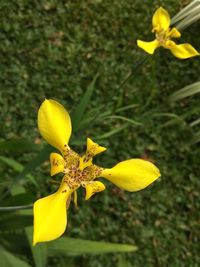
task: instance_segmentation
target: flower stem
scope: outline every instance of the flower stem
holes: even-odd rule
[[[17,210],[32,209],[33,207],[33,206],[31,203],[30,205],[16,206],[1,207],[0,206],[0,211],[13,211]]]
[[[148,58],[146,57],[145,57],[142,59],[134,65],[132,69],[126,77],[120,84],[118,88],[118,89],[120,93],[120,95],[119,95],[116,107],[117,108],[121,107],[122,105],[124,95],[124,91],[123,89],[127,82],[133,77],[137,74],[137,72],[141,70],[143,66],[146,62]]]

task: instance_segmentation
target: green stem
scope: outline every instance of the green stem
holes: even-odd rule
[[[0,211],[13,211],[17,210],[32,209],[33,207],[33,206],[31,203],[30,205],[16,206],[1,207],[0,206]]]
[[[117,104],[117,108],[121,107],[122,105],[124,93],[124,90],[123,89],[127,82],[133,77],[137,74],[137,72],[141,70],[143,65],[144,65],[144,62],[145,64],[148,58],[146,57],[144,57],[144,58],[140,60],[140,61],[135,64],[130,72],[126,77],[121,83],[118,88],[118,89],[120,92],[120,93]]]

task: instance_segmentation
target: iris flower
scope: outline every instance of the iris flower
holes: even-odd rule
[[[120,162],[112,168],[103,168],[93,164],[93,157],[107,149],[99,145],[87,137],[87,147],[84,155],[79,155],[69,147],[68,142],[70,138],[72,129],[70,117],[68,113],[62,105],[53,100],[45,100],[39,108],[38,117],[38,125],[40,133],[47,142],[55,148],[60,151],[60,154],[56,153],[50,153],[51,172],[51,176],[55,175],[59,173],[63,173],[63,177],[58,190],[54,193],[38,200],[34,204],[34,225],[33,244],[53,240],[61,236],[65,231],[67,224],[67,211],[71,199],[77,204],[77,194],[76,190],[81,186],[85,188],[86,192],[85,199],[87,200],[93,195],[104,190],[106,186],[101,182],[96,180],[96,178],[103,177],[110,181],[120,188],[129,191],[137,191],[146,187],[158,178],[160,175],[159,169],[152,163],[142,159],[130,159]]]
[[[150,42],[146,42],[139,40],[137,40],[137,45],[145,51],[150,54],[154,53],[155,49],[161,46],[167,49],[169,49],[174,56],[180,59],[185,59],[199,55],[199,54],[195,49],[194,47],[187,43],[178,45],[173,41],[170,39],[174,38],[178,38],[182,35],[181,34],[176,28],[170,28],[170,18],[169,14],[164,8],[160,7],[155,12],[152,19],[152,23],[153,27],[152,32],[155,32],[155,36],[156,36],[155,40]]]

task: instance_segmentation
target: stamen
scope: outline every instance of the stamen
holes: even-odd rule
[[[74,191],[80,187],[85,182],[93,181],[95,178],[99,176],[102,170],[103,169],[93,164],[92,161],[93,153],[94,155],[97,151],[97,146],[98,148],[98,154],[101,151],[105,150],[105,148],[101,147],[94,143],[92,143],[92,144],[84,156],[80,156],[75,152],[67,145],[65,145],[65,149],[63,154],[64,164],[64,171],[63,169],[64,176],[63,181],[69,189]],[[67,193],[67,189],[64,188],[61,192],[62,193]],[[56,160],[52,162],[56,165],[60,163]],[[59,183],[55,181],[54,183]]]

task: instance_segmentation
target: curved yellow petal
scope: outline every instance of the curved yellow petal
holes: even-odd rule
[[[60,154],[56,153],[51,153],[50,155],[51,171],[50,170],[51,176],[52,176],[57,174],[61,172],[63,172],[64,168],[64,164],[65,162],[63,158]]]
[[[107,179],[116,185],[120,188],[129,191],[137,191],[142,189],[146,187],[152,183],[154,181],[161,176],[159,169],[152,163],[148,161],[140,159],[132,159],[124,161],[123,161],[119,163],[112,168],[110,169],[105,169],[101,172],[101,176]]]
[[[94,142],[89,138],[87,138],[87,148],[86,155],[93,157],[94,156],[105,151],[106,149],[105,147],[101,146]]]
[[[154,41],[148,42],[143,41],[139,40],[137,40],[137,46],[141,48],[146,52],[150,54],[153,54],[156,48],[158,48],[160,45],[159,41],[155,39]]]
[[[185,59],[200,55],[198,51],[191,45],[187,43],[186,44],[182,44],[176,45],[175,42],[171,41],[168,41],[166,44],[166,48],[170,49],[170,50],[174,56],[180,59]]]
[[[61,236],[64,232],[66,228],[67,224],[67,211],[66,204],[73,190],[70,190],[66,183],[63,181],[60,187],[57,192],[46,197],[40,199],[35,202],[33,210],[34,214],[34,224],[33,245],[39,242],[51,241]]]
[[[169,28],[170,24],[170,17],[168,11],[161,7],[157,9],[154,14],[152,19],[153,31],[157,31],[158,32],[163,30],[165,31]]]
[[[177,38],[181,37],[181,33],[175,28],[171,28],[173,29],[171,30],[167,33],[167,37],[173,38]]]
[[[53,100],[48,100],[46,99],[41,105],[38,112],[38,127],[41,134],[46,141],[54,147],[61,151],[62,154],[64,150],[68,143],[71,133],[72,128],[71,127],[71,121],[70,117],[68,113],[62,105],[57,102]]]
[[[85,200],[88,200],[90,197],[96,193],[100,192],[104,190],[105,190],[105,186],[102,182],[98,181],[92,181],[88,182],[85,182],[81,185],[83,185],[84,188],[85,186],[86,192]]]

